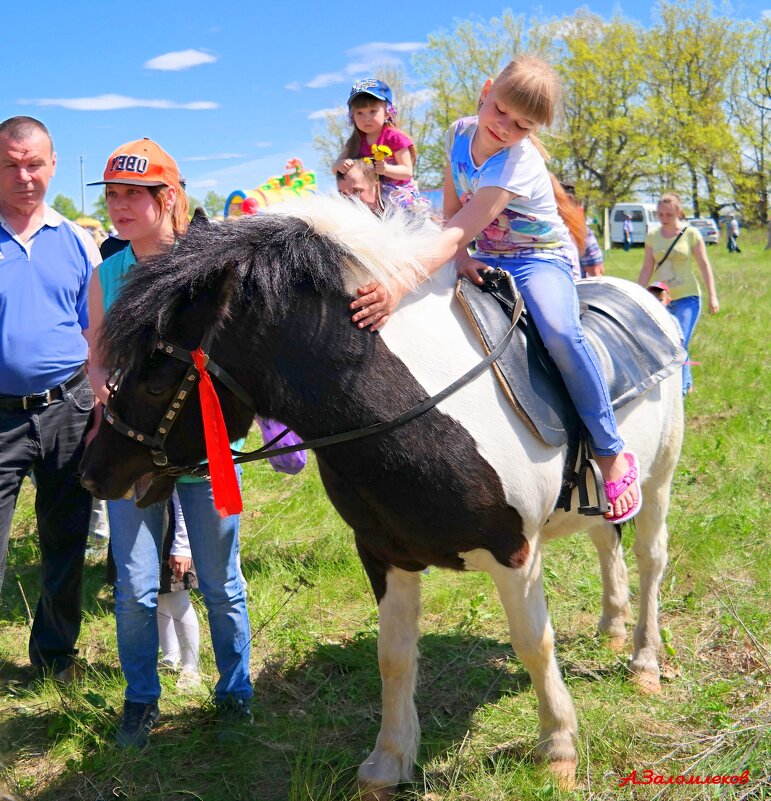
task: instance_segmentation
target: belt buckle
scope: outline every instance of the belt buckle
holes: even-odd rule
[[[24,411],[29,410],[29,400],[39,400],[43,402],[33,408],[42,408],[50,404],[52,400],[52,390],[49,389],[42,393],[35,395],[22,397],[22,407]]]

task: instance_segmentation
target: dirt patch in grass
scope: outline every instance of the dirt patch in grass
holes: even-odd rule
[[[694,433],[702,433],[707,430],[714,427],[741,414],[741,410],[737,409],[731,409],[708,414],[688,416],[687,421],[687,429]]]

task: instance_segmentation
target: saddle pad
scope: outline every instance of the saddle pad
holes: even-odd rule
[[[582,310],[581,321],[586,337],[595,350],[607,380],[613,408],[617,409],[651,388],[678,369],[686,358],[684,348],[672,341],[653,316],[631,295],[616,285],[599,280],[587,280],[576,283]],[[578,425],[578,417],[555,365],[548,355],[531,320],[525,312],[519,319],[511,344],[493,366],[497,379],[512,405],[533,431],[548,444],[557,447],[567,442],[568,432]],[[456,295],[476,330],[488,354],[507,332],[511,322],[497,300],[463,277],[457,282]]]

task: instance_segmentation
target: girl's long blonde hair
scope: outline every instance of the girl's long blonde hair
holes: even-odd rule
[[[583,209],[577,199],[569,194],[556,177],[550,171],[549,175],[552,185],[559,215],[565,223],[581,255],[584,251],[586,246],[586,222]]]
[[[554,121],[562,91],[560,79],[553,67],[546,60],[531,54],[521,54],[508,64],[498,76],[493,84],[505,104],[514,108],[525,117],[534,121],[540,125],[549,126]],[[541,142],[534,134],[530,134],[529,138],[546,161],[551,157]]]

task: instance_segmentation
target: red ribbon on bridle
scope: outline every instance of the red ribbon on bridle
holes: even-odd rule
[[[207,358],[202,349],[199,347],[190,353],[200,376],[199,393],[207,456],[212,486],[214,505],[221,517],[241,513],[243,508],[242,499],[231,452],[229,439],[219,400],[206,366]]]

